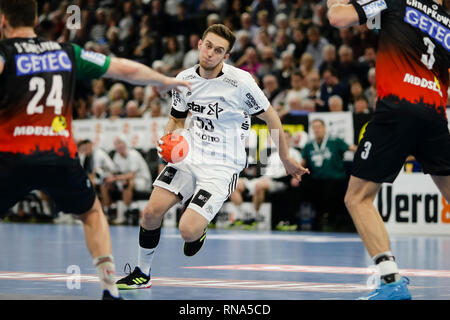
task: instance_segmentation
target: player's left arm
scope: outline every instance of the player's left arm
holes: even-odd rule
[[[178,91],[178,87],[188,87],[190,90],[190,83],[173,77],[169,77],[143,64],[127,59],[107,56],[99,53],[85,50],[76,44],[72,44],[75,56],[77,68],[77,79],[97,79],[101,77],[110,78],[121,81],[127,82],[133,85],[151,85],[156,87],[160,93],[162,93],[173,89]]]
[[[180,86],[184,86],[190,88],[190,84],[189,82],[166,76],[143,64],[130,60],[122,58],[112,57],[107,71],[104,77],[111,78],[127,82],[134,85],[152,85],[156,87],[160,93],[175,89]]]
[[[276,146],[281,160],[285,168],[288,175],[292,175],[295,179],[300,180],[302,175],[309,172],[309,170],[303,167],[299,162],[292,158],[289,154],[289,147],[287,142],[285,138],[280,118],[272,106],[270,106],[267,110],[257,116],[262,120],[265,121],[268,127],[270,134],[278,132],[278,136],[271,140],[273,140]]]

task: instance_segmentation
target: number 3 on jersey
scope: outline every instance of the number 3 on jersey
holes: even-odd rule
[[[33,97],[28,104],[27,109],[27,114],[32,115],[37,113],[40,114],[44,112],[44,106],[39,103],[45,94],[45,79],[38,77],[33,77],[29,83],[29,90],[35,93]],[[64,105],[62,97],[63,85],[62,75],[54,75],[52,80],[52,84],[50,92],[47,97],[45,104],[48,107],[54,107],[54,113],[57,115],[61,115],[63,106]]]
[[[427,54],[422,54],[421,60],[429,70],[431,70],[435,62],[434,52],[435,46],[435,45],[431,40],[430,38],[426,37],[423,38],[424,43],[427,48]]]

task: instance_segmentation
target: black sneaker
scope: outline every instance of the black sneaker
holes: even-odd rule
[[[112,296],[109,290],[104,290],[103,293],[102,300],[123,300],[123,298],[119,296],[119,297]]]
[[[152,284],[151,283],[150,279],[151,279],[150,275],[148,276],[143,273],[142,272],[139,267],[136,266],[133,272],[128,274],[127,276],[117,281],[116,284],[119,290],[124,290],[141,289],[150,288]],[[131,266],[130,269],[131,271]]]
[[[202,235],[198,240],[191,242],[185,242],[184,245],[183,249],[184,255],[190,257],[195,255],[202,247],[205,241],[206,237],[206,230],[208,229],[205,229]]]

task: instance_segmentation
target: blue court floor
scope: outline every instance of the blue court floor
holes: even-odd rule
[[[331,300],[352,300],[371,291],[369,286],[374,284],[374,268],[358,236],[353,234],[208,230],[206,244],[195,257],[185,257],[182,252],[183,241],[176,229],[163,229],[162,237],[153,262],[151,289],[128,291],[122,292],[125,299],[148,300]],[[91,259],[85,245],[83,229],[81,225],[26,224],[0,223],[0,299],[69,299],[95,300],[100,298],[100,288]],[[410,290],[414,300],[450,300],[450,237],[391,236],[391,245],[400,269],[411,281]],[[124,226],[110,226],[113,251],[116,260],[117,276],[123,276],[125,263],[129,263],[133,269],[137,262],[138,227]]]

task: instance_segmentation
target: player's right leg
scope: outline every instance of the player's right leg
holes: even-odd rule
[[[345,203],[352,218],[356,228],[368,252],[377,266],[379,267],[381,278],[380,287],[367,296],[360,299],[375,300],[410,300],[411,296],[407,288],[409,281],[405,278],[400,277],[398,268],[390,249],[389,237],[381,216],[373,204],[375,198],[380,188],[380,184],[351,176],[346,196],[345,197]]]
[[[156,248],[159,243],[161,232],[161,223],[166,212],[177,203],[190,198],[194,189],[194,176],[181,164],[179,165],[167,165],[154,182],[154,188],[147,204],[144,210],[139,231],[139,244],[138,265],[133,272],[118,281],[117,284],[119,289],[130,289],[147,288],[151,287],[150,276],[151,267]]]
[[[170,208],[180,201],[179,196],[170,191],[156,185],[144,210],[139,231],[139,245],[138,264],[130,274],[123,278],[117,281],[117,287],[122,290],[149,288],[151,287],[150,275],[151,267],[156,248],[159,243],[161,232],[161,226],[164,215]]]

